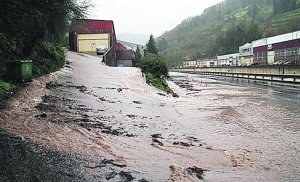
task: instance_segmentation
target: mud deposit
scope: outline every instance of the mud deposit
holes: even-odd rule
[[[290,94],[273,87],[264,87],[260,85],[235,83],[228,81],[217,81],[192,75],[171,73],[171,79],[168,83],[179,97],[168,95],[146,84],[141,72],[135,68],[112,68],[101,65],[101,58],[67,52],[67,58],[70,64],[59,72],[36,79],[9,101],[7,108],[0,110],[0,125],[2,129],[0,133],[0,159],[0,181],[131,181],[273,181],[299,181],[300,163],[299,155],[300,147],[300,108],[299,96],[295,90]]]

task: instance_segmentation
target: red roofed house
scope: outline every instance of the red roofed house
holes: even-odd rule
[[[77,19],[72,22],[69,34],[69,40],[70,50],[77,52],[96,54],[96,47],[103,46],[107,47],[108,51],[103,55],[104,62],[109,66],[117,66],[116,55],[116,38],[114,26],[113,21],[109,20],[103,20],[81,19]]]
[[[116,48],[116,52],[117,66],[120,67],[132,67],[133,65],[133,61],[135,56],[135,52],[133,50],[129,49],[126,48],[122,43],[118,42],[117,41]]]

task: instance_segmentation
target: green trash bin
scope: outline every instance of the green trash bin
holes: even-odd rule
[[[8,79],[16,81],[30,81],[32,78],[32,61],[30,60],[18,60],[14,61],[8,61],[6,62],[7,72]]]

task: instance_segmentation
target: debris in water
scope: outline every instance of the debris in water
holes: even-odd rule
[[[173,142],[173,145],[179,145],[187,147],[193,146],[195,145],[184,142]]]
[[[133,103],[137,104],[141,104],[141,102],[139,101],[133,101]]]
[[[173,97],[177,97],[178,99],[179,95],[178,94],[173,92],[172,95]]]
[[[137,115],[132,114],[128,114],[127,117],[132,118],[133,118],[133,119],[137,117]]]
[[[117,175],[119,174],[114,171],[112,172],[107,175],[106,176],[106,180],[108,180],[112,179]]]
[[[159,138],[163,139],[161,135],[162,134],[152,134],[151,137],[154,138]]]
[[[46,118],[47,116],[47,114],[45,113],[43,113],[39,115],[35,115],[35,117],[37,117]]]
[[[166,96],[166,94],[161,93],[157,93],[157,94],[162,96]]]
[[[142,178],[144,179],[139,180],[139,182],[151,182],[147,180],[148,179]]]
[[[152,143],[153,141],[152,145],[154,145],[154,143],[156,143],[161,146],[165,146],[164,145],[162,142],[155,138],[152,138]]]
[[[208,170],[194,166],[192,167],[187,168],[187,171],[191,174],[197,175],[196,176],[197,178],[201,180],[205,179],[204,178],[204,172],[207,171],[208,171]]]
[[[113,159],[106,159],[102,160],[100,164],[95,166],[83,166],[91,169],[106,167],[108,163],[109,164],[110,164],[114,166],[122,168],[128,166],[125,164],[123,164],[115,162]]]
[[[126,181],[133,181],[134,177],[132,176],[130,172],[126,172],[123,171],[119,172],[120,177],[121,177]]]

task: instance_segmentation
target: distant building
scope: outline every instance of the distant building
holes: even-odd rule
[[[183,68],[194,67],[196,67],[197,63],[197,61],[195,60],[183,60]]]
[[[256,62],[260,64],[273,64],[274,62],[282,60],[283,61],[291,61],[295,63],[293,64],[300,64],[300,31],[295,32],[279,35],[273,37],[265,38],[258,40],[252,42],[253,46],[253,62]]]
[[[239,47],[239,55],[240,63],[242,66],[249,65],[253,62],[253,48],[252,43],[247,43],[244,45]]]
[[[77,19],[72,22],[69,34],[69,40],[70,50],[77,52],[80,52],[92,54],[96,54],[96,48],[100,46],[107,47],[107,52],[103,58],[108,66],[117,66],[116,57],[116,37],[115,32],[114,25],[113,21],[109,20],[104,20],[82,19]]]
[[[120,67],[132,67],[133,65],[133,61],[135,56],[135,52],[131,49],[127,49],[127,47],[120,42],[117,42],[116,47],[116,52],[117,66]]]
[[[233,54],[229,54],[225,55],[217,56],[217,66],[239,66],[240,64],[239,57],[239,53],[235,53]]]

